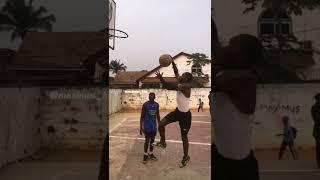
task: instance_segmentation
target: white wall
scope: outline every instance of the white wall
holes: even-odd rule
[[[122,108],[122,95],[123,91],[120,89],[109,89],[109,115],[117,112],[121,110]]]
[[[184,72],[191,72],[192,62],[190,65],[186,65],[188,64],[187,61],[189,60],[188,57],[184,55],[181,55],[176,58],[175,62],[179,71],[180,75]],[[158,70],[162,73],[163,71],[163,77],[175,77],[173,70],[172,65],[167,66],[169,67],[162,67]],[[205,87],[210,87],[211,85],[211,64],[207,64],[206,66],[202,67],[202,70],[204,74],[208,74],[209,76],[209,81],[206,85],[205,83]],[[155,77],[157,76],[153,73],[148,76],[149,77]]]
[[[124,90],[123,96],[122,97],[122,101],[123,109],[133,109],[140,110],[144,102],[148,101],[149,93],[153,91],[156,95],[156,97],[155,101],[159,103],[160,107],[160,109],[166,109],[171,110],[176,108],[177,107],[176,100],[176,91],[172,91],[161,89],[135,89],[131,90]],[[204,102],[204,108],[209,108],[208,101],[208,97],[210,89],[208,88],[194,88],[196,89],[192,89],[191,100],[190,98],[191,104],[190,104],[192,109],[197,109],[198,107],[198,99],[201,98]]]
[[[42,146],[50,148],[59,149],[71,148],[72,149],[79,149],[102,148],[104,138],[107,131],[107,102],[107,89],[103,88],[79,88],[75,89],[42,89],[44,95],[42,99],[40,111],[42,121],[41,128],[41,133],[43,142]],[[53,133],[48,131],[48,127],[53,127],[56,131]],[[77,123],[70,123],[73,119]]]
[[[257,100],[256,121],[262,124],[255,125],[254,134],[255,143],[258,148],[268,147],[269,148],[273,147],[278,148],[282,139],[275,136],[276,133],[281,133],[281,126],[280,119],[285,115],[289,116],[291,124],[295,126],[299,130],[296,145],[306,148],[313,146],[314,142],[312,135],[313,120],[312,119],[310,110],[314,102],[314,95],[318,92],[320,92],[320,84],[293,84],[291,85],[260,85],[258,89]]]
[[[32,154],[37,151],[40,147],[40,142],[41,138],[40,133],[38,129],[40,126],[39,108],[40,90],[37,88],[0,88],[0,114],[1,118],[0,125],[0,167],[8,163],[14,162],[19,159],[24,158]]]

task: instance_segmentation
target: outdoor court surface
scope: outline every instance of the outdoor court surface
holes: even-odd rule
[[[168,146],[165,150],[157,148],[154,149],[154,154],[160,159],[157,161],[153,161],[146,164],[142,164],[144,137],[139,135],[139,122],[140,112],[133,113],[118,113],[112,116],[118,118],[110,118],[109,156],[110,180],[139,180],[150,179],[154,180],[161,179],[184,179],[211,179],[210,176],[211,171],[210,166],[210,142],[211,126],[209,113],[204,113],[192,112],[193,117],[191,129],[189,133],[190,148],[189,153],[191,157],[190,164],[186,167],[181,169],[177,166],[182,157],[182,147],[180,135],[180,131],[178,123],[169,124],[166,128],[166,137]],[[300,152],[301,159],[297,161],[293,161],[288,153],[286,153],[283,161],[276,161],[278,150],[267,150],[263,151],[257,151],[256,154],[259,161],[261,180],[286,180],[284,179],[297,180],[301,179],[310,180],[320,180],[320,171],[314,169],[314,162],[312,159],[314,152],[312,151]],[[160,114],[162,118],[168,112]],[[156,138],[159,139],[158,133]]]
[[[163,149],[155,147],[154,150],[154,155],[158,157],[158,161],[150,161],[146,164],[142,163],[143,154],[144,136],[139,134],[140,122],[139,116],[126,118],[116,126],[110,129],[109,142],[109,156],[110,178],[111,180],[130,179],[134,180],[143,179],[149,180],[164,179],[180,179],[187,180],[189,179],[206,180],[210,179],[210,170],[211,159],[210,155],[211,129],[210,117],[209,113],[200,113],[192,112],[192,124],[189,133],[189,154],[191,158],[189,165],[183,168],[179,168],[179,163],[182,159],[183,153],[181,138],[180,133],[180,128],[178,122],[173,123],[166,126],[166,136],[167,148]],[[156,139],[159,139],[159,133],[157,133]],[[160,116],[164,117],[165,113]]]

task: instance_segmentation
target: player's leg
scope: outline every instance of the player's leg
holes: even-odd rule
[[[154,136],[150,138],[150,149],[149,158],[152,160],[157,160],[157,158],[153,153],[153,148],[154,150],[153,144],[155,140],[155,136]]]
[[[293,141],[292,143],[290,143],[288,144],[290,152],[294,160],[296,160],[296,155]]]
[[[187,165],[190,159],[190,156],[188,154],[189,147],[188,134],[189,131],[191,126],[191,113],[190,111],[186,113],[180,113],[184,115],[178,118],[181,118],[181,120],[179,120],[179,123],[181,132],[181,136],[183,144],[183,151],[184,155],[181,162],[180,167],[183,167]]]
[[[160,147],[164,148],[166,147],[165,136],[165,126],[176,121],[177,118],[176,117],[177,110],[176,110],[172,112],[171,112],[167,115],[160,121],[158,125],[158,129],[160,136],[160,142],[155,142],[154,145]]]
[[[144,148],[143,163],[147,163],[147,161],[149,156],[148,155],[148,148],[150,140],[150,138],[145,131],[145,139]]]
[[[287,145],[285,141],[283,139],[281,146],[280,147],[279,156],[279,160],[281,160],[286,149]]]

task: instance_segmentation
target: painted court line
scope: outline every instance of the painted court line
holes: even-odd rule
[[[320,173],[320,170],[316,169],[304,169],[288,170],[269,170],[265,169],[267,170],[261,170],[258,172],[263,173],[305,173],[303,172],[308,173]]]
[[[118,136],[114,136],[110,135],[109,138],[114,138],[123,139],[138,140],[145,140],[145,138],[133,137],[128,137]],[[189,142],[189,144],[197,145],[210,146],[212,145],[208,143],[194,142]],[[166,140],[166,142],[177,143],[182,144],[182,141],[170,140]],[[156,139],[156,141],[160,141],[160,139]]]
[[[125,120],[126,122],[127,118],[124,118],[121,122],[111,129],[110,128],[109,133],[113,132],[113,131],[123,124]]]
[[[192,121],[192,123],[200,123],[207,124],[211,124],[211,122],[205,121]],[[127,121],[134,122],[140,122],[140,120],[129,120]]]

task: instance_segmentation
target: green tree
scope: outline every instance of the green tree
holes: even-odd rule
[[[286,15],[290,17],[291,15],[301,16],[304,10],[313,10],[320,7],[320,0],[242,0],[243,3],[247,5],[243,13],[248,13],[255,10],[259,3],[264,10],[267,10],[273,13],[276,19],[277,23],[277,28],[281,28],[281,16]],[[266,43],[266,47],[273,50],[273,55],[278,55],[284,50],[290,49],[294,51],[294,45],[301,44],[295,36],[294,34],[286,35],[281,34],[281,30],[278,30],[277,33],[272,35],[268,37],[262,37],[262,41]],[[273,42],[272,39],[276,39],[276,43]]]
[[[211,64],[211,60],[207,58],[209,57],[208,56],[202,53],[194,53],[189,57],[188,58],[187,65],[193,64],[192,65],[192,69],[196,70],[192,72],[194,76],[193,82],[192,83],[194,87],[203,87],[203,84],[209,81],[209,75],[203,73],[202,68],[203,67],[208,64]]]
[[[290,17],[293,15],[297,16],[301,16],[304,10],[313,10],[320,7],[320,0],[241,0],[247,6],[243,12],[245,14],[255,10],[261,4],[261,8],[272,13],[274,15],[277,25],[277,29],[276,33],[265,37],[261,37],[265,50],[265,59],[272,59],[276,62],[280,62],[283,53],[293,52],[297,52],[301,51],[300,45],[303,45],[303,42],[299,41],[296,36],[292,33],[288,35],[281,34],[281,17],[286,16]],[[278,64],[271,64],[265,61],[265,62],[260,63],[260,67],[257,68],[264,82],[286,81],[289,80],[295,81],[296,80],[302,80],[297,74],[297,69]],[[300,75],[304,76],[302,73]]]
[[[116,74],[120,71],[126,71],[127,67],[122,63],[121,64],[120,60],[112,60],[109,65],[109,71],[112,71],[113,74]]]
[[[54,22],[56,22],[56,19],[54,15],[47,15],[47,9],[41,5],[38,9],[33,6],[33,0],[31,0],[27,3],[23,0],[7,0],[5,4],[2,8],[0,14],[0,31],[7,31],[11,32],[11,40],[15,40],[17,38],[23,39],[28,31],[36,31],[40,30],[47,31],[52,31],[52,27]]]

